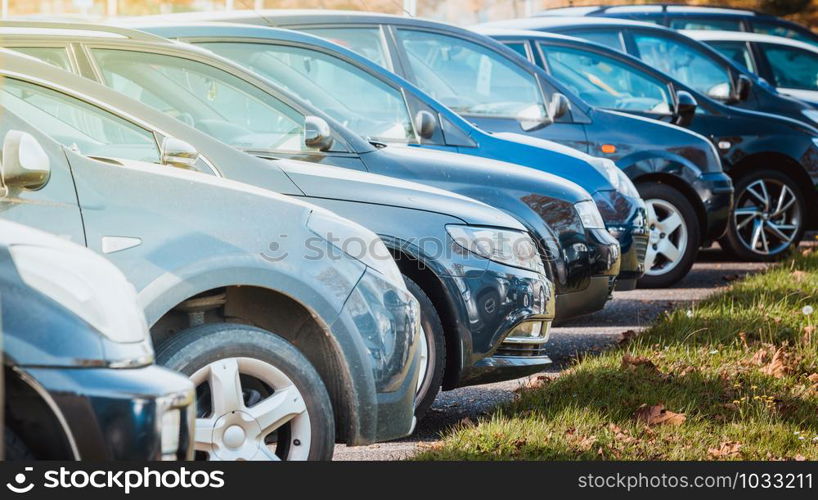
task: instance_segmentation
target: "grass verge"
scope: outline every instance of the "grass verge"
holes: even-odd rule
[[[517,400],[475,423],[457,425],[444,436],[443,440],[414,457],[419,460],[777,460],[818,460],[818,331],[818,252],[807,251],[770,270],[750,277],[688,309],[678,309],[659,319],[651,328],[613,350],[580,359],[562,375],[554,380],[538,379],[539,386],[522,389]]]

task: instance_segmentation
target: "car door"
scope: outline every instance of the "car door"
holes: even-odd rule
[[[29,132],[40,143],[49,159],[50,173],[48,181],[42,188],[35,190],[22,189],[13,187],[5,188],[0,187],[0,217],[44,230],[82,245],[86,244],[85,233],[71,169],[66,160],[66,152],[43,135],[35,128],[18,118],[15,113],[24,116],[30,115],[40,101],[39,96],[30,93],[25,82],[7,76],[0,79],[0,105],[4,110],[0,124],[0,141],[11,131]],[[70,121],[71,117],[58,108],[50,107],[37,115],[42,119],[53,123],[58,126],[64,124],[63,120]]]

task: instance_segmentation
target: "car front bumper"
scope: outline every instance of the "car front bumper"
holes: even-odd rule
[[[100,368],[20,368],[39,385],[54,403],[52,408],[60,413],[58,419],[64,421],[77,458],[81,460],[132,460],[136,461],[189,460],[193,458],[193,433],[195,418],[194,390],[191,382],[182,375],[158,366],[147,366],[142,368],[122,369]]]
[[[618,240],[622,254],[620,270],[616,283],[616,291],[629,291],[635,289],[637,282],[645,273],[645,260],[649,238],[649,229],[647,225],[647,216],[645,208],[639,208],[627,223],[620,225],[612,225],[607,228],[612,236]]]
[[[724,235],[727,229],[733,202],[734,191],[731,178],[723,172],[714,172],[700,175],[693,184],[693,186],[703,203],[705,211],[705,225],[702,229],[702,237],[705,243],[715,241]]]

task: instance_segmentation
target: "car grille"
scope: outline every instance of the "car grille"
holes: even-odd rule
[[[520,357],[539,357],[546,356],[545,344],[540,343],[536,344],[531,344],[509,343],[503,342],[498,348],[495,355],[499,356]]]

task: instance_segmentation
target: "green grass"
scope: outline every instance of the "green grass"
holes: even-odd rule
[[[445,434],[442,440],[414,457],[419,460],[731,460],[818,459],[818,374],[818,346],[818,330],[808,335],[818,321],[818,252],[798,256],[766,272],[748,278],[688,309],[678,309],[659,319],[651,328],[618,348],[580,359],[563,374],[539,387],[522,390],[518,399],[477,422],[459,425]],[[660,405],[687,418],[680,425],[647,425],[633,416],[641,405]],[[656,367],[622,364],[625,354],[649,359]],[[773,353],[778,349],[780,362],[771,368]],[[804,314],[805,305],[816,308],[812,314]]]

